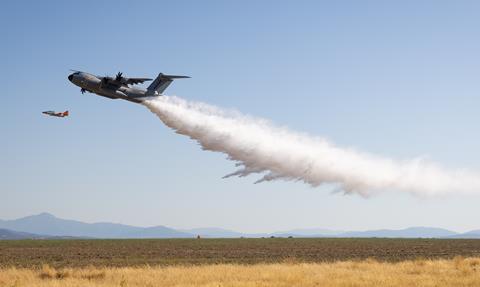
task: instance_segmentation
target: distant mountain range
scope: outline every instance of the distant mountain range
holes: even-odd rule
[[[398,230],[391,230],[385,229],[379,230],[375,230],[356,232],[345,232],[339,235],[342,237],[358,237],[362,238],[367,237],[397,238],[444,238],[453,236],[458,235],[457,233],[446,229],[426,227],[411,227],[406,229]]]
[[[147,238],[192,238],[198,235],[208,238],[271,237],[348,237],[361,238],[370,237],[393,238],[480,238],[480,229],[464,233],[459,233],[444,229],[427,227],[414,227],[398,230],[390,230],[386,229],[362,231],[340,231],[324,229],[298,229],[269,233],[263,233],[247,234],[219,228],[199,228],[179,230],[163,226],[141,227],[112,223],[86,223],[74,220],[62,219],[48,213],[29,216],[13,220],[0,220],[0,239],[30,239],[53,238]]]
[[[6,229],[14,231],[25,232],[35,234],[41,234],[49,236],[65,236],[80,237],[103,238],[184,238],[193,237],[193,235],[162,226],[158,226],[145,228],[113,223],[84,223],[79,221],[62,219],[58,218],[51,214],[47,213],[40,214],[13,220],[0,220],[0,228]]]

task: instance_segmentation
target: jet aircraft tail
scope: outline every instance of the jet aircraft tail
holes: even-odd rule
[[[151,83],[147,89],[147,94],[152,96],[156,93],[161,94],[171,83],[174,79],[187,78],[191,78],[187,76],[171,75],[166,75],[162,73],[160,73],[155,80]]]
[[[65,118],[65,116],[69,116],[69,111],[67,110],[61,114],[64,116]]]

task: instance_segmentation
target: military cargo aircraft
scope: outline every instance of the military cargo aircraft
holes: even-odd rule
[[[107,76],[103,77],[79,71],[76,71],[67,77],[72,83],[80,87],[82,94],[86,92],[94,93],[98,95],[112,99],[122,99],[140,104],[145,98],[151,97],[162,96],[162,92],[167,88],[174,79],[187,78],[191,78],[187,76],[167,75],[160,73],[154,81],[144,90],[132,87],[130,85],[140,84],[153,79],[147,78],[125,78],[120,71],[114,78]]]
[[[58,112],[58,113],[54,111],[47,111],[41,112],[44,114],[50,116],[60,117],[64,117],[69,116],[69,112],[68,110],[64,112]]]

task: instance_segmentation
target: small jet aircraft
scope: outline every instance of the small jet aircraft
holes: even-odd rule
[[[69,112],[68,110],[64,112],[58,112],[58,113],[54,111],[47,111],[41,112],[44,114],[49,116],[62,117],[62,118],[65,117],[69,116]]]
[[[75,72],[68,76],[68,80],[81,88],[82,95],[87,91],[105,97],[112,99],[122,99],[140,104],[145,98],[151,97],[162,96],[162,92],[167,88],[174,79],[185,78],[191,78],[187,76],[167,75],[160,73],[154,81],[144,90],[132,87],[130,85],[140,84],[146,81],[150,81],[153,79],[147,78],[125,78],[120,71],[115,78],[107,76],[103,77],[79,71],[73,71]]]

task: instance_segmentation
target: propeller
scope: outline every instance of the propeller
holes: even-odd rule
[[[81,90],[82,95],[83,94],[87,91],[83,88]]]
[[[118,72],[116,76],[115,80],[121,82],[123,77],[122,78],[123,73],[122,72]]]

